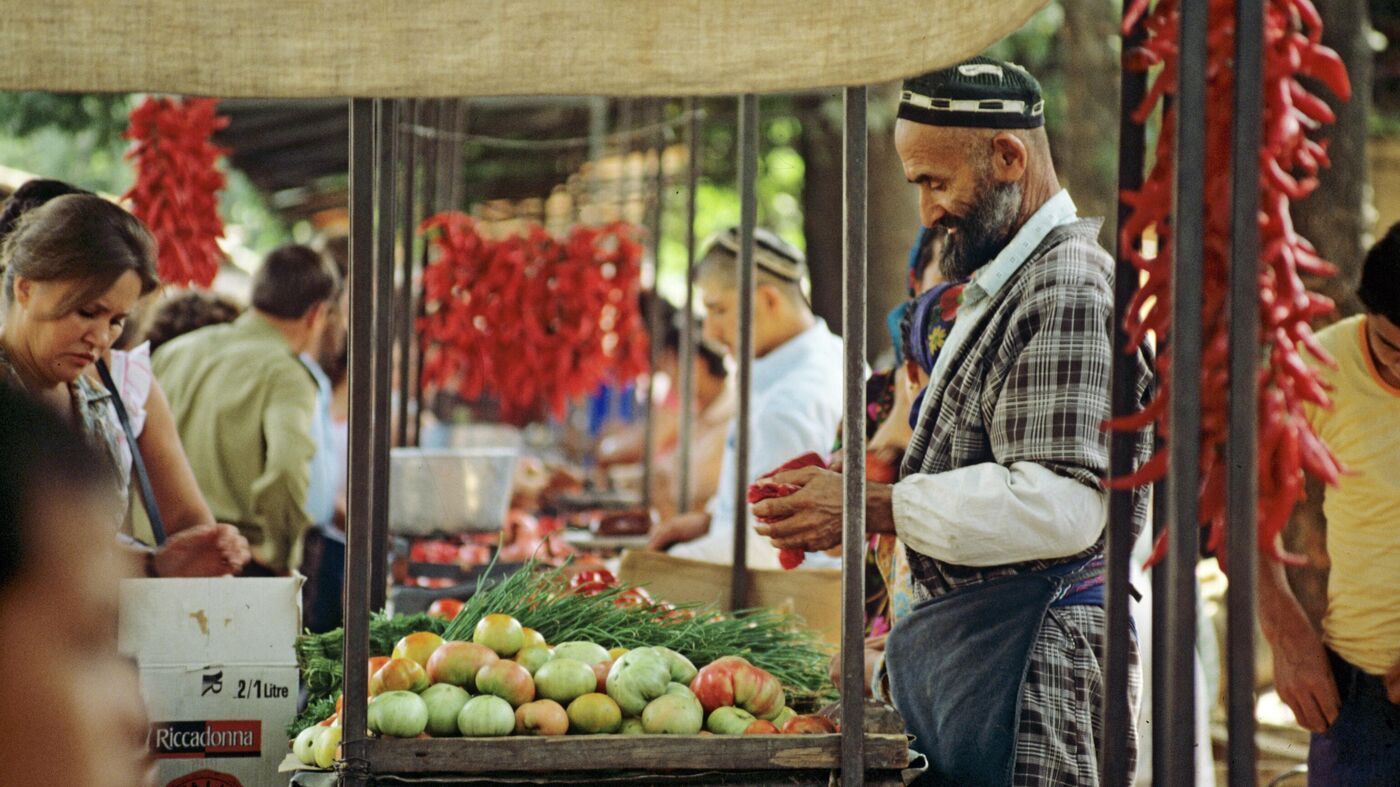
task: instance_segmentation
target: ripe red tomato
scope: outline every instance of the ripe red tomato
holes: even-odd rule
[[[461,600],[450,598],[443,598],[433,601],[426,613],[430,616],[441,618],[449,621],[454,619],[461,610],[464,604]]]

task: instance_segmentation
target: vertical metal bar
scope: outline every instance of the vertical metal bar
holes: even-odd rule
[[[1258,310],[1259,230],[1257,218],[1259,161],[1257,157],[1262,132],[1262,73],[1263,3],[1238,1],[1235,5],[1235,88],[1232,137],[1232,242],[1229,281],[1229,336],[1230,380],[1227,460],[1227,560],[1229,572],[1227,599],[1228,782],[1233,787],[1257,784],[1255,737],[1254,603],[1257,567],[1257,389],[1259,314]]]
[[[698,108],[698,99],[688,98],[685,105],[687,116],[687,153],[686,252],[686,278],[680,360],[681,410],[679,445],[679,482],[677,511],[681,513],[689,511],[691,506],[692,474],[690,447],[693,437],[695,398],[694,362],[695,352],[694,289],[693,273],[696,251],[695,215],[698,179],[701,171]]]
[[[1164,650],[1167,637],[1168,582],[1166,567],[1160,563],[1150,570],[1152,621],[1151,639],[1152,645],[1151,675],[1147,677],[1151,684],[1152,733],[1151,744],[1152,785],[1166,785],[1166,765],[1171,744],[1166,727],[1161,722],[1165,707],[1167,662],[1159,656]],[[1167,527],[1167,492],[1165,480],[1153,484],[1153,511],[1154,541]],[[1158,353],[1167,352],[1167,347],[1159,343]]]
[[[415,133],[428,134],[422,138],[423,160],[423,214],[425,218],[436,214],[439,205],[437,184],[439,180],[437,174],[440,147],[437,138],[430,134],[436,129],[440,113],[440,101],[425,98],[421,103],[421,116]],[[424,401],[422,383],[423,353],[424,349],[421,337],[414,333],[413,350],[415,357],[413,368],[417,371],[412,382],[414,392],[413,397],[417,406],[413,416],[413,445],[421,445],[421,432],[423,416],[429,405]],[[421,249],[421,267],[426,268],[430,257],[430,247],[426,240]],[[422,316],[423,304],[421,300],[416,304],[415,315]]]
[[[1163,722],[1174,744],[1167,765],[1167,785],[1194,784],[1194,747],[1182,743],[1195,740],[1194,647],[1197,638],[1196,569],[1199,551],[1198,505],[1201,389],[1199,372],[1202,356],[1203,316],[1202,296],[1203,290],[1207,0],[1182,0],[1180,7],[1180,53],[1178,67],[1175,204],[1172,227],[1174,256],[1172,289],[1171,398],[1170,474],[1168,478],[1170,542],[1167,559],[1169,594],[1167,645],[1167,692]]]
[[[397,102],[389,99],[375,99],[376,142],[374,158],[376,201],[372,329],[374,333],[372,361],[373,418],[370,424],[372,444],[371,506],[372,528],[370,579],[370,609],[377,610],[384,608],[387,585],[388,513],[390,422],[393,279],[393,260],[395,245],[395,183]]]
[[[367,739],[366,719],[368,692],[369,614],[370,610],[369,585],[371,541],[370,478],[373,449],[367,422],[372,418],[372,377],[373,245],[372,222],[374,205],[373,180],[373,102],[367,99],[353,99],[350,103],[349,174],[350,206],[350,250],[349,269],[350,305],[348,338],[349,352],[349,422],[348,433],[349,487],[344,611],[344,752],[350,762],[362,752]]]
[[[655,466],[657,414],[655,373],[658,367],[666,328],[662,324],[661,296],[659,288],[661,239],[663,211],[664,174],[662,167],[665,139],[661,124],[665,111],[664,98],[652,101],[651,116],[655,127],[654,142],[656,162],[648,224],[649,245],[652,262],[652,298],[647,316],[649,360],[645,396],[646,405],[644,431],[642,493],[643,507],[650,509],[653,503],[653,489]]]
[[[844,422],[843,427],[844,481],[842,563],[842,628],[841,669],[843,690],[841,702],[841,786],[858,787],[864,784],[863,737],[864,668],[865,538],[865,380],[868,169],[867,87],[847,87],[844,98],[845,110],[843,137],[844,187],[843,204],[844,244],[843,267],[844,291],[842,330],[844,346]]]
[[[401,145],[403,188],[401,236],[401,270],[399,298],[397,310],[398,372],[397,445],[409,446],[411,378],[413,368],[410,350],[416,328],[413,311],[415,274],[416,198],[417,138],[412,130],[417,124],[419,112],[419,101],[409,99],[402,101],[403,107],[399,128],[408,128],[408,133],[395,133]]]
[[[437,127],[437,141],[439,156],[437,171],[438,183],[437,192],[440,211],[448,211],[457,210],[459,206],[454,201],[455,194],[453,189],[454,147],[453,137],[456,133],[456,99],[440,99]]]
[[[749,471],[752,370],[754,349],[753,319],[755,279],[754,262],[754,233],[757,217],[756,188],[758,157],[758,129],[759,115],[758,96],[744,93],[739,99],[738,116],[738,174],[740,193],[740,252],[738,256],[738,291],[739,329],[738,346],[735,351],[738,363],[738,409],[736,423],[736,459],[731,596],[731,607],[737,609],[747,606],[748,577],[746,548],[749,524],[746,494],[749,481]]]
[[[453,133],[450,139],[452,147],[452,170],[451,203],[455,209],[465,209],[465,137],[468,130],[469,114],[469,100],[464,98],[458,98],[456,103]]]
[[[588,160],[596,164],[602,157],[605,151],[604,146],[607,129],[608,111],[609,105],[607,97],[596,96],[589,99]]]
[[[1129,581],[1133,534],[1134,503],[1139,490],[1114,489],[1109,493],[1109,516],[1106,534],[1105,630],[1105,658],[1103,730],[1126,730],[1133,722],[1129,693],[1130,640]],[[1119,417],[1136,412],[1139,407],[1137,392],[1137,348],[1129,348],[1123,319],[1138,287],[1138,271],[1129,259],[1133,249],[1120,240],[1117,248],[1112,345],[1114,349],[1111,383],[1112,416]],[[1121,67],[1121,80],[1118,194],[1136,190],[1142,185],[1146,143],[1144,126],[1131,120],[1134,108],[1139,104],[1146,90],[1146,73]],[[1102,744],[1102,784],[1118,787],[1128,784],[1131,775],[1127,735],[1104,734]],[[1110,444],[1110,476],[1122,478],[1134,471],[1136,436],[1130,432],[1114,432]],[[1122,49],[1126,53],[1146,36],[1140,26],[1124,38]],[[1124,226],[1132,208],[1120,199],[1117,226]]]

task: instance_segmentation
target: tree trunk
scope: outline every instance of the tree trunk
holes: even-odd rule
[[[1118,39],[1119,5],[1115,0],[1060,0],[1065,17],[1057,36],[1063,59],[1063,80],[1066,107],[1058,134],[1052,134],[1050,140],[1058,174],[1062,185],[1069,190],[1082,216],[1102,217],[1106,221],[1099,240],[1112,252],[1117,210],[1116,188],[1119,117],[1119,61],[1115,46]]]
[[[1348,102],[1339,102],[1323,87],[1312,83],[1308,87],[1325,99],[1337,112],[1337,124],[1323,129],[1322,135],[1330,140],[1329,154],[1332,166],[1322,172],[1318,189],[1308,198],[1294,205],[1292,213],[1296,229],[1317,247],[1322,257],[1336,263],[1341,273],[1330,279],[1308,280],[1309,287],[1330,296],[1338,303],[1338,317],[1354,313],[1360,309],[1355,293],[1369,229],[1367,189],[1369,170],[1366,151],[1374,56],[1366,39],[1369,22],[1366,0],[1330,0],[1317,5],[1324,22],[1323,42],[1339,52],[1346,64],[1351,81],[1352,97]]]
[[[889,122],[897,95],[897,85],[871,90],[871,124],[868,148],[868,181],[867,353],[872,364],[893,345],[885,324],[885,315],[906,297],[906,258],[918,230],[917,191],[904,180]],[[841,111],[827,103],[831,100],[817,95],[798,99],[795,109],[803,126],[799,149],[805,164],[803,211],[808,263],[813,275],[813,309],[835,331],[840,332],[843,300],[842,286],[843,226],[843,180]]]

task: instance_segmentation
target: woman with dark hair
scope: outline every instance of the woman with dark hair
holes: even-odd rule
[[[8,383],[0,382],[0,559],[0,653],[6,654],[6,674],[0,685],[0,783],[8,785],[58,784],[85,787],[135,787],[149,783],[152,763],[146,746],[147,724],[134,663],[118,654],[115,624],[119,582],[129,568],[104,530],[103,517],[111,501],[110,467],[54,413]]]
[[[5,312],[0,328],[0,377],[51,406],[89,439],[111,466],[114,498],[111,521],[118,527],[127,519],[134,458],[119,418],[114,390],[94,379],[93,370],[107,356],[138,300],[158,287],[153,240],[137,218],[109,201],[88,193],[70,193],[54,198],[23,213],[4,242],[3,305]],[[164,396],[153,386],[138,448],[148,468],[155,499],[172,536],[157,550],[145,554],[147,573],[159,576],[209,576],[238,572],[248,558],[248,545],[236,529],[215,523],[189,469]]]

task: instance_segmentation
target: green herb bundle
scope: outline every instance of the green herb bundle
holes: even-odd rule
[[[320,634],[306,633],[298,637],[294,648],[307,692],[307,704],[303,711],[288,727],[288,736],[294,736],[306,727],[318,722],[334,712],[335,697],[340,693],[342,683],[344,630],[339,628]],[[379,611],[371,614],[369,656],[389,656],[398,640],[410,633],[425,631],[442,634],[447,621],[424,614],[389,616]]]
[[[728,654],[741,656],[779,678],[794,695],[809,695],[814,699],[834,693],[826,667],[831,650],[794,615],[764,608],[721,613],[712,605],[681,605],[676,608],[619,605],[615,602],[629,594],[630,586],[611,588],[592,596],[570,593],[561,569],[539,571],[534,564],[529,564],[490,587],[483,586],[490,574],[479,579],[478,589],[443,633],[445,640],[469,640],[477,622],[488,613],[510,614],[524,625],[540,632],[550,644],[583,639],[608,647],[664,646],[680,652],[700,667]]]

